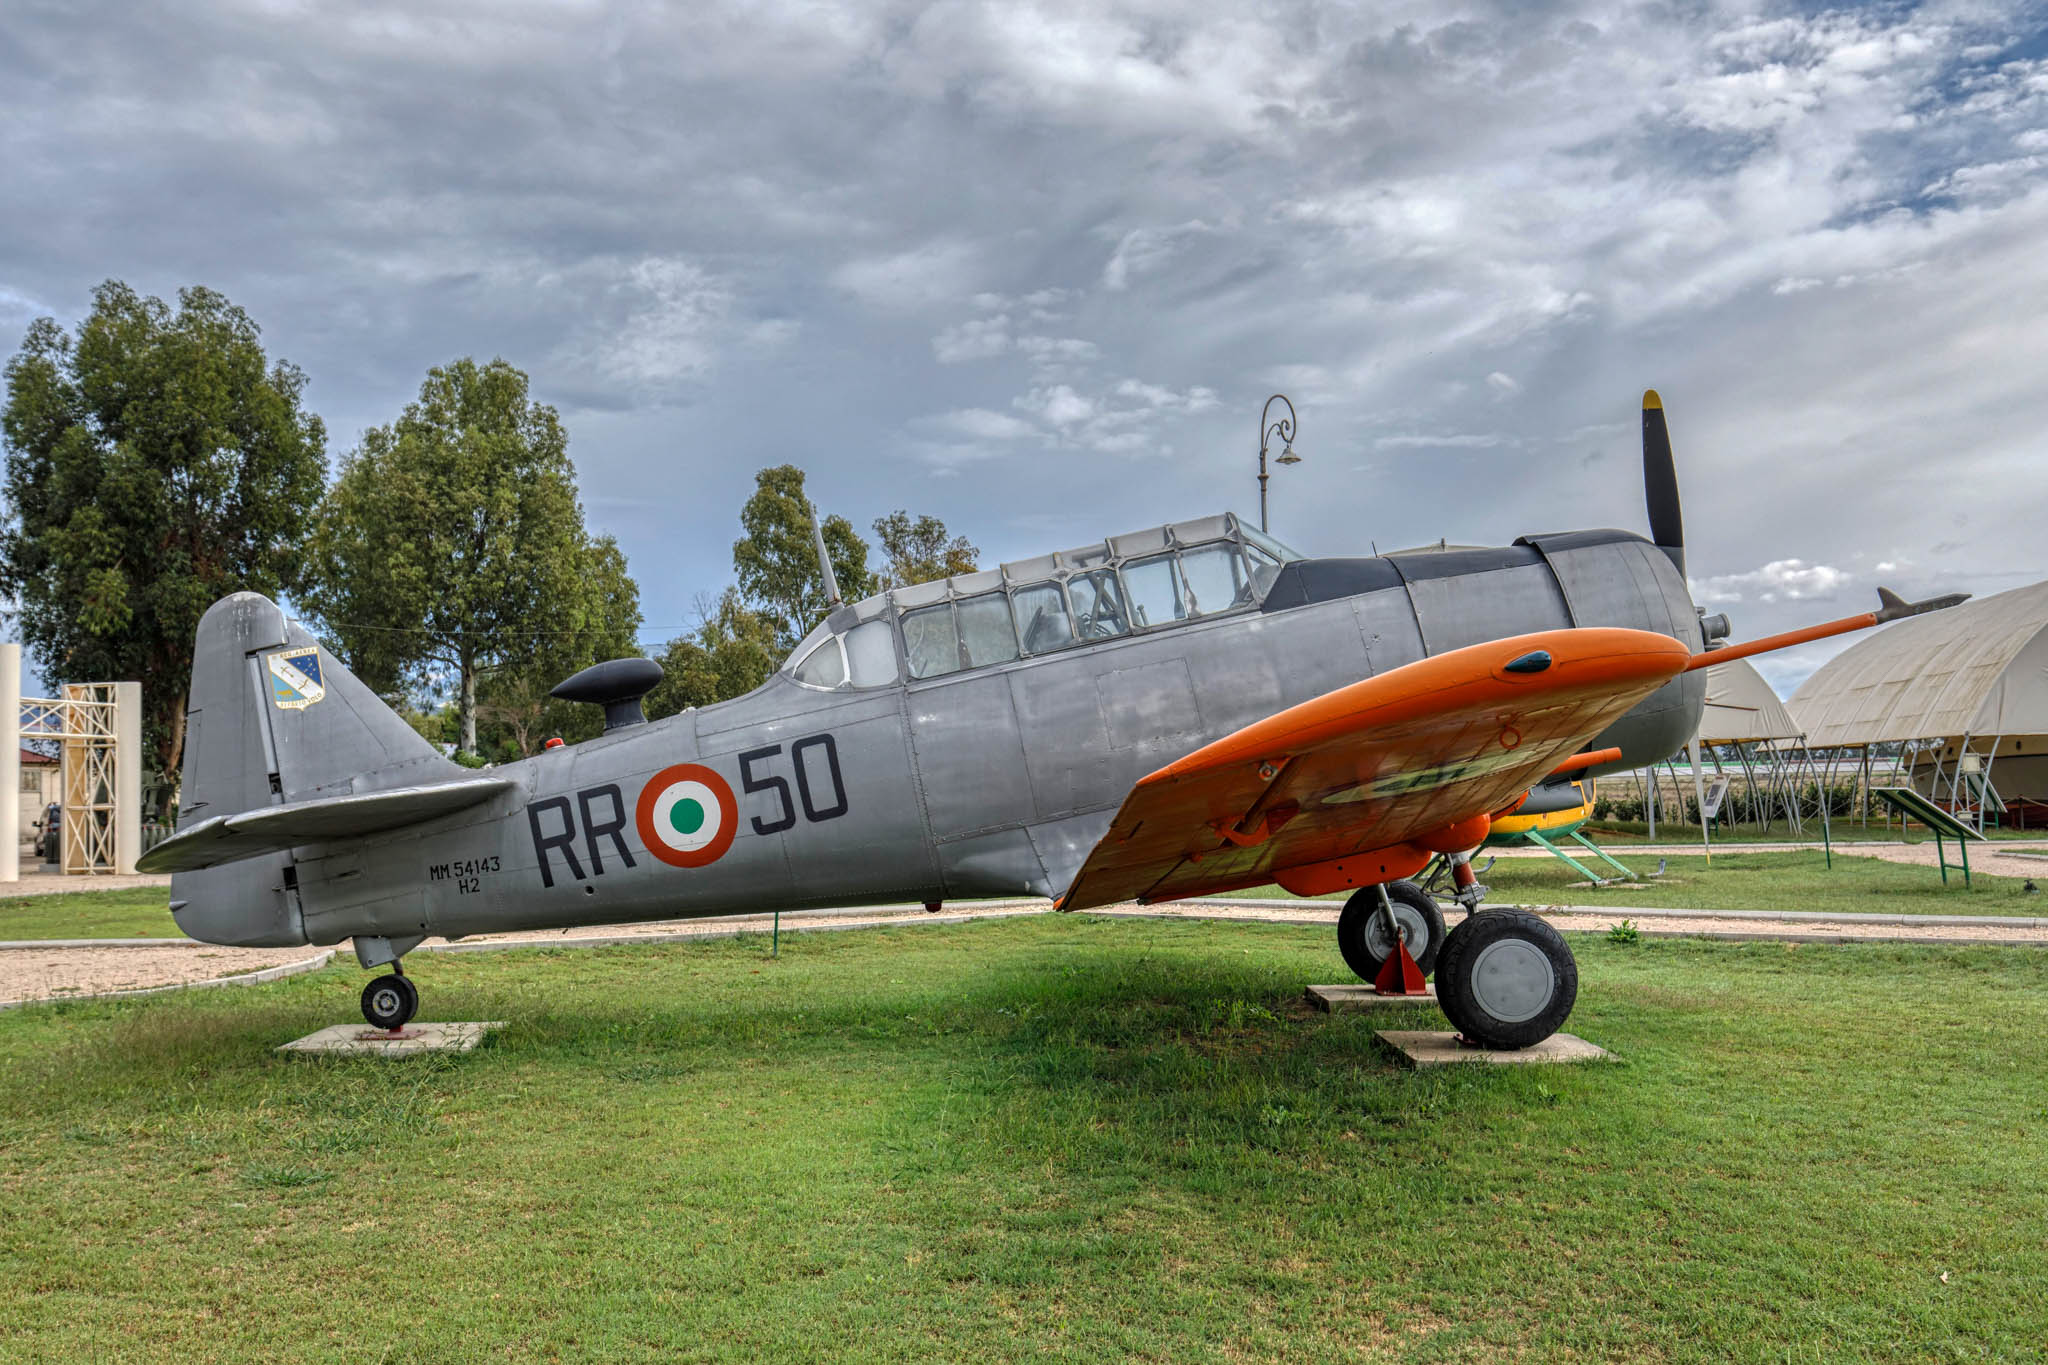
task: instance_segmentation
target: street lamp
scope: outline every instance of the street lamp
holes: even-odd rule
[[[1267,500],[1267,456],[1271,438],[1276,436],[1283,442],[1283,449],[1273,462],[1283,466],[1297,464],[1302,460],[1292,449],[1291,439],[1296,430],[1296,414],[1291,401],[1283,394],[1276,393],[1269,398],[1262,409],[1260,424],[1259,470],[1260,526],[1262,532],[1268,531]],[[1275,402],[1285,405],[1286,416],[1269,424],[1267,418]]]

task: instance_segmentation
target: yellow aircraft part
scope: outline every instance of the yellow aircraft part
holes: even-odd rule
[[[1512,815],[1492,821],[1487,844],[1510,842],[1533,830],[1548,837],[1567,835],[1590,818],[1593,798],[1583,782],[1572,784],[1582,798],[1579,804],[1544,813],[1531,815]]]

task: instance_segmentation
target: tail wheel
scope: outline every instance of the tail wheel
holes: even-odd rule
[[[1578,981],[1575,959],[1564,939],[1552,926],[1531,913],[1499,910],[1473,914],[1450,933],[1438,964],[1437,995],[1440,1008],[1466,1038],[1490,1048],[1515,1051],[1539,1043],[1562,1027],[1575,1005]]]
[[[1392,950],[1375,885],[1358,889],[1347,901],[1338,921],[1338,946],[1347,965],[1362,979],[1372,982]],[[1427,975],[1436,964],[1447,935],[1442,912],[1435,899],[1412,882],[1404,880],[1385,884],[1400,937],[1420,970]]]
[[[365,1018],[372,1026],[385,1031],[401,1029],[417,1012],[419,1001],[417,989],[408,978],[396,974],[373,979],[365,988],[361,997],[361,1007]]]

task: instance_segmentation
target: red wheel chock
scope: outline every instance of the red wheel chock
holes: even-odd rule
[[[1422,972],[1402,941],[1397,938],[1394,951],[1383,963],[1376,976],[1374,987],[1376,993],[1382,995],[1419,995],[1425,993],[1426,985]]]

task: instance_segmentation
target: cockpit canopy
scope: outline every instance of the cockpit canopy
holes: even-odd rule
[[[800,684],[823,689],[879,687],[908,678],[926,679],[1256,607],[1284,563],[1303,556],[1228,514],[1172,524],[974,573],[901,588],[837,609],[795,649],[783,669]]]

